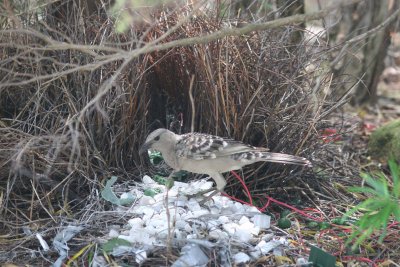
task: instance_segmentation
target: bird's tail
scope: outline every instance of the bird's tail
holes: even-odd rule
[[[312,163],[308,160],[306,158],[295,156],[292,155],[279,153],[263,152],[261,158],[265,161],[279,163],[291,164],[309,166],[307,167],[312,167]]]

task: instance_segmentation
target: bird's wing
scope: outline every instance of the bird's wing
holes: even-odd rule
[[[229,156],[239,153],[251,152],[256,150],[261,151],[267,151],[267,149],[252,147],[254,146],[247,145],[239,141],[234,140],[212,135],[196,133],[188,133],[180,136],[180,140],[178,141],[176,146],[176,150],[178,157],[184,157],[190,159],[199,160],[206,159],[210,159]]]

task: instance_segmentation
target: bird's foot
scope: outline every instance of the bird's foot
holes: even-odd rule
[[[217,194],[221,192],[218,190],[214,190],[214,192],[213,192],[209,195],[208,196],[204,196],[204,199],[198,203],[200,204],[201,205],[202,205],[209,201],[209,200],[213,200],[211,199]]]
[[[209,188],[211,189],[204,190],[194,194],[188,195],[186,196],[189,198],[196,198],[201,197],[204,199],[199,202],[200,206],[201,205],[205,204],[207,201],[211,200],[213,196],[214,196],[221,191],[214,188]],[[204,195],[210,192],[213,192],[207,196]]]

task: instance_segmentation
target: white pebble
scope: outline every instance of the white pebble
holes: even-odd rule
[[[109,237],[114,238],[118,237],[119,236],[119,232],[118,231],[114,229],[110,229],[109,236]]]
[[[241,242],[248,243],[251,238],[252,238],[252,234],[246,229],[236,229],[235,233],[234,234],[234,238],[237,240]]]
[[[185,227],[188,223],[184,220],[180,219],[181,220],[176,220],[175,225],[176,228],[179,229],[185,229]]]
[[[144,223],[142,219],[140,218],[133,218],[128,220],[128,224],[132,227],[138,228],[143,226]]]
[[[150,176],[146,175],[144,177],[143,175],[142,182],[146,185],[157,184]]]
[[[252,234],[256,236],[259,234],[260,228],[249,221],[245,223],[244,223],[240,225],[239,225],[238,229],[242,229],[247,231]]]
[[[147,224],[147,226],[151,226],[155,228],[156,229],[157,229],[161,230],[166,229],[168,228],[168,224],[167,220],[158,219],[158,218],[156,219],[154,218],[150,220]]]
[[[187,237],[187,239],[194,239],[198,238],[197,234],[188,234]]]
[[[223,229],[230,235],[233,236],[235,232],[238,225],[235,223],[226,223],[222,225]]]
[[[263,240],[261,240],[257,245],[256,247],[259,248],[264,255],[268,254],[270,251],[279,246],[285,243],[282,242],[284,241],[278,240],[272,240],[268,242],[266,242]]]
[[[229,218],[226,216],[220,216],[218,219],[218,221],[222,224],[224,224],[230,222]]]
[[[156,202],[154,198],[150,196],[143,195],[140,199],[139,201],[139,205],[144,206],[146,206],[154,204]]]
[[[238,253],[233,256],[233,258],[235,263],[238,264],[242,263],[246,263],[250,261],[250,257],[245,253],[241,252]]]
[[[210,213],[208,212],[210,211],[203,209],[199,210],[194,210],[193,213],[194,218],[197,218]]]
[[[267,215],[263,214],[256,214],[252,219],[252,220],[254,223],[254,225],[260,227],[262,229],[266,229],[270,228],[270,223],[271,217]]]
[[[164,202],[165,194],[163,193],[159,193],[155,195],[154,196],[154,203],[159,202],[163,203]]]
[[[222,213],[221,212],[221,210],[219,208],[215,207],[211,207],[210,209],[210,213],[214,215]]]
[[[236,213],[243,213],[245,212],[245,208],[244,208],[243,204],[242,204],[238,202],[234,202],[233,208],[234,207],[233,211]]]
[[[305,258],[298,258],[296,261],[296,266],[298,266],[305,265],[309,263]]]
[[[135,261],[139,264],[143,263],[147,258],[147,252],[144,250],[138,250],[137,252],[136,250],[135,257]]]
[[[225,240],[229,238],[229,235],[225,232],[219,229],[214,229],[209,232],[209,237],[216,240]]]
[[[193,231],[192,227],[187,223],[186,224],[184,228],[184,230],[188,233],[189,233]]]
[[[189,200],[187,204],[189,210],[193,212],[193,211],[197,211],[202,209],[200,205],[196,200],[192,198],[192,199]]]
[[[251,206],[247,205],[245,207],[246,212],[251,213],[260,213],[260,212],[255,206]]]
[[[219,221],[215,220],[210,220],[208,221],[207,222],[207,229],[212,230],[212,229],[216,229],[220,224]]]
[[[249,218],[246,216],[242,216],[240,220],[239,219],[239,224],[242,225],[242,224],[250,222]]]

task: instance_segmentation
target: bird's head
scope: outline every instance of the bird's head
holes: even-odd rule
[[[146,139],[145,143],[142,145],[139,152],[141,154],[145,152],[150,149],[159,150],[157,151],[163,152],[164,149],[168,149],[169,144],[170,145],[175,145],[175,144],[177,140],[176,134],[166,129],[162,128],[160,128],[150,133]]]

